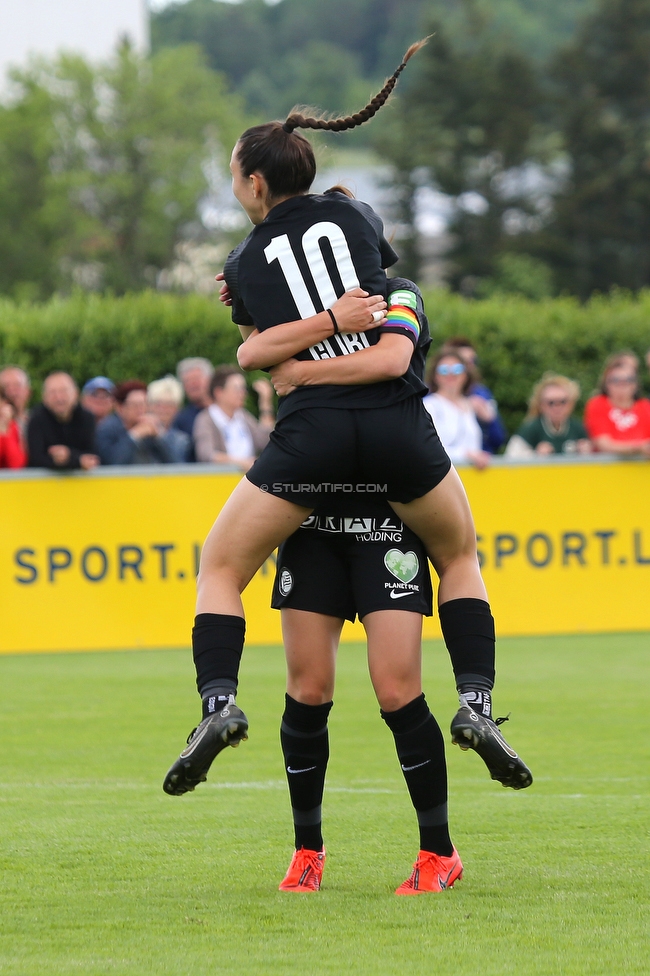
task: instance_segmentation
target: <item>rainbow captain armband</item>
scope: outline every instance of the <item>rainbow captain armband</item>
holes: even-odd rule
[[[391,328],[400,328],[406,331],[417,345],[421,329],[416,313],[417,305],[417,296],[413,291],[401,289],[390,293],[388,301],[387,321],[383,327],[382,331]]]

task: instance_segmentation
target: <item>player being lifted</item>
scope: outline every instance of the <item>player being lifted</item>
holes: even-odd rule
[[[398,259],[383,235],[382,223],[371,208],[336,191],[318,196],[307,193],[316,173],[311,144],[294,130],[299,127],[341,130],[364,123],[385,103],[409,57],[420,47],[414,44],[380,93],[357,116],[326,121],[292,114],[287,120],[248,129],[237,142],[231,160],[234,193],[255,226],[247,238],[231,254],[224,269],[235,321],[253,335],[241,348],[254,348],[253,338],[267,338],[273,350],[263,363],[240,355],[244,368],[284,363],[289,392],[281,398],[277,426],[266,449],[231,495],[205,541],[198,581],[197,612],[192,638],[198,688],[203,702],[203,718],[164,780],[165,791],[181,795],[203,781],[217,752],[247,736],[248,721],[234,701],[245,628],[240,594],[270,553],[297,528],[323,499],[322,492],[306,492],[300,487],[362,482],[387,485],[387,498],[395,514],[420,537],[439,576],[440,619],[452,659],[463,662],[457,676],[463,703],[454,721],[453,734],[487,758],[495,742],[503,743],[497,776],[506,785],[525,787],[531,780],[529,771],[502,739],[491,717],[490,693],[494,677],[494,625],[479,568],[474,525],[465,492],[421,403],[426,387],[411,364],[418,326],[405,315],[384,321],[387,268]]]

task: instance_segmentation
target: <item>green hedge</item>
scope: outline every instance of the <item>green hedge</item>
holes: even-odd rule
[[[508,429],[514,431],[523,418],[533,385],[549,369],[579,381],[582,391],[581,406],[594,390],[604,361],[613,352],[630,349],[642,358],[650,346],[650,291],[643,292],[636,298],[622,292],[606,297],[596,297],[584,306],[570,296],[534,302],[517,296],[501,296],[479,301],[466,300],[457,295],[439,291],[428,293],[425,297],[435,348],[452,335],[467,335],[479,351],[480,368],[486,382],[493,391]]]
[[[174,370],[176,362],[185,356],[202,355],[217,363],[234,362],[239,337],[228,312],[214,296],[185,296],[144,292],[119,298],[82,294],[37,305],[0,301],[0,363],[15,362],[25,367],[33,378],[37,394],[43,377],[53,369],[65,369],[81,383],[93,375],[104,374],[118,381],[137,376],[147,382]],[[516,428],[523,415],[531,388],[545,370],[554,369],[580,381],[584,401],[594,387],[604,359],[612,352],[629,347],[642,356],[650,346],[650,290],[635,298],[623,293],[595,298],[585,306],[568,297],[534,302],[514,296],[502,296],[474,302],[443,291],[432,291],[425,296],[434,339],[434,347],[453,334],[467,334],[478,347],[484,379],[493,390],[510,431]]]
[[[234,362],[239,339],[238,329],[231,322],[229,311],[214,297],[194,295],[184,296],[145,291],[118,298],[80,293],[67,299],[55,298],[44,304],[15,304],[8,300],[0,301],[0,363],[13,363],[23,366],[31,376],[37,392],[44,377],[54,369],[62,369],[71,373],[80,384],[95,375],[107,375],[117,382],[132,378],[149,381],[175,371],[177,361],[188,356],[205,356],[216,364]]]

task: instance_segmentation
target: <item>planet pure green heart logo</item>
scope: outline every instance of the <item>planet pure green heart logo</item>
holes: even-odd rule
[[[419,561],[415,552],[411,551],[404,553],[397,549],[389,549],[384,556],[385,567],[391,572],[391,574],[404,583],[408,583],[412,581],[419,571]]]

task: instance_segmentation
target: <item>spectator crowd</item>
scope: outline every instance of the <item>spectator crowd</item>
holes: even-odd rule
[[[582,420],[575,414],[581,391],[576,381],[557,373],[547,371],[535,385],[530,396],[527,417],[509,440],[492,393],[484,384],[479,373],[477,352],[470,340],[463,337],[452,338],[431,358],[426,379],[431,392],[423,401],[433,419],[441,440],[453,462],[471,464],[481,470],[488,465],[493,454],[505,445],[505,456],[514,459],[541,458],[553,455],[588,454],[594,452],[650,458],[650,401],[641,395],[638,357],[632,352],[616,353],[605,361],[596,392],[588,399]],[[646,357],[646,364],[650,370],[650,351]]]
[[[165,464],[199,461],[216,462],[247,471],[266,444],[274,425],[273,388],[266,379],[252,383],[258,402],[259,420],[245,408],[248,390],[243,373],[233,365],[214,368],[207,359],[196,357],[180,361],[176,376],[168,375],[147,385],[136,378],[117,384],[105,376],[92,377],[80,390],[72,375],[59,370],[49,374],[43,382],[41,403],[29,409],[31,390],[30,379],[23,368],[10,364],[0,370],[0,468],[36,467],[62,471],[78,469],[90,470],[100,465]]]
[[[31,386],[27,373],[20,366],[8,365],[0,370],[0,468],[38,467],[64,471],[75,469],[90,470],[99,465],[160,464],[200,462],[226,464],[246,472],[267,443],[274,424],[274,395],[271,383],[260,379],[251,384],[258,406],[258,418],[244,407],[250,394],[243,372],[231,364],[215,367],[204,357],[191,357],[178,362],[176,373],[147,384],[135,378],[118,384],[104,376],[92,377],[80,391],[73,377],[61,370],[49,374],[43,383],[41,402],[30,409]],[[532,389],[527,417],[509,440],[493,394],[480,377],[478,354],[471,340],[460,336],[448,340],[429,361],[427,380],[430,392],[423,401],[453,462],[485,469],[494,454],[505,448],[506,458],[525,459],[596,452],[650,458],[650,401],[641,395],[638,357],[629,351],[613,354],[604,364],[597,390],[587,401],[582,419],[576,413],[581,389],[576,381],[557,373],[545,373]],[[650,370],[650,351],[645,360]]]

